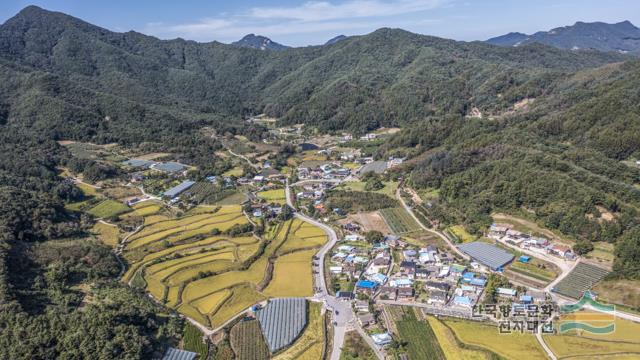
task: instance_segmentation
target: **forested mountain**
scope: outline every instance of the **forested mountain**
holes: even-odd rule
[[[343,35],[339,35],[332,38],[325,43],[325,45],[331,45],[338,42],[343,40],[347,38],[347,36]]]
[[[539,91],[540,86],[532,86],[561,73],[623,60],[624,56],[590,51],[571,53],[539,45],[515,48],[499,48],[479,42],[466,43],[413,34],[402,30],[382,29],[368,35],[348,38],[331,46],[297,48],[274,52],[240,48],[215,42],[204,44],[181,40],[163,41],[137,33],[114,33],[60,13],[53,13],[34,7],[28,7],[0,27],[0,58],[28,67],[28,71],[42,71],[91,90],[127,99],[141,104],[185,109],[196,114],[222,114],[238,117],[244,114],[266,112],[289,123],[304,121],[326,130],[345,128],[362,132],[384,125],[405,124],[433,114],[455,113],[465,115],[475,106],[484,112],[495,112],[507,108],[531,91]],[[116,123],[115,117],[105,112]]]
[[[375,156],[406,155],[410,159],[392,175],[402,176],[416,189],[438,190],[439,195],[426,209],[430,216],[444,223],[462,223],[478,233],[488,225],[492,211],[505,211],[533,218],[582,242],[600,240],[616,243],[615,275],[640,279],[640,240],[635,236],[640,230],[640,169],[626,164],[640,156],[640,61],[628,55],[587,50],[568,51],[537,43],[504,48],[481,42],[460,42],[384,28],[367,35],[349,37],[331,45],[268,51],[217,43],[198,43],[180,39],[164,41],[135,32],[115,33],[63,14],[29,6],[0,27],[0,278],[0,358],[127,358],[151,357],[161,339],[172,336],[175,324],[154,314],[154,305],[128,288],[114,284],[115,260],[98,244],[67,244],[64,239],[81,235],[90,219],[73,217],[64,210],[63,201],[81,196],[77,188],[58,177],[56,167],[70,163],[70,155],[55,140],[69,139],[101,143],[114,142],[177,154],[180,159],[209,171],[218,161],[212,154],[221,147],[217,139],[203,136],[202,128],[214,128],[218,134],[242,134],[258,141],[265,129],[242,121],[242,117],[263,112],[280,118],[282,124],[304,123],[326,132],[347,131],[363,133],[382,126],[400,126],[404,129],[379,147]],[[72,287],[88,280],[104,286],[94,304],[79,311],[80,296]],[[58,240],[70,248],[40,246],[47,240]],[[602,220],[601,212],[613,213],[614,220]]]
[[[274,42],[268,38],[263,36],[252,34],[248,34],[238,41],[232,43],[234,46],[250,48],[261,50],[271,50],[275,51],[284,50],[290,47]]]
[[[539,43],[548,45],[563,49],[577,50],[578,49],[594,49],[602,51],[610,51],[640,55],[640,29],[635,26],[629,21],[624,21],[619,23],[611,24],[600,22],[589,23],[581,22],[576,22],[575,25],[556,28],[548,31],[540,31],[530,35],[519,33],[511,33],[486,40],[488,43],[501,46],[519,46],[534,43]]]

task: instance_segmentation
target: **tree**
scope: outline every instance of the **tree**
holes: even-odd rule
[[[640,227],[635,227],[624,234],[616,245],[615,252],[616,259],[614,263],[613,269],[617,276],[633,279],[640,279]]]
[[[365,183],[365,185],[364,189],[367,191],[375,191],[384,188],[384,184],[380,179],[376,178],[372,178]]]
[[[294,214],[294,209],[293,209],[289,206],[285,204],[285,205],[282,206],[282,210],[279,216],[277,217],[281,220],[284,221],[288,220],[292,218]]]
[[[586,254],[590,252],[594,249],[594,245],[590,241],[583,240],[576,242],[573,246],[573,251],[578,255],[582,255]]]
[[[366,233],[365,236],[366,241],[370,243],[375,243],[382,242],[384,239],[384,235],[379,231],[375,230],[371,230]]]

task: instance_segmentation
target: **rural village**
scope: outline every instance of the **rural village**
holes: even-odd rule
[[[342,359],[341,354],[353,346],[378,359],[407,359],[407,342],[421,342],[419,334],[410,329],[427,320],[443,337],[471,324],[502,323],[509,316],[495,307],[507,305],[511,311],[526,320],[530,310],[546,309],[541,322],[515,332],[530,333],[534,342],[544,342],[539,330],[545,321],[553,319],[557,310],[547,306],[579,299],[609,273],[603,259],[584,259],[572,251],[570,244],[524,220],[498,216],[482,236],[471,235],[460,225],[443,228],[426,218],[431,198],[403,186],[403,180],[393,170],[403,166],[404,156],[376,160],[372,149],[397,129],[383,129],[354,140],[352,135],[310,137],[299,127],[271,129],[271,138],[263,143],[252,143],[238,136],[227,140],[227,150],[216,155],[226,157],[230,167],[220,175],[203,174],[165,154],[130,154],[128,150],[70,142],[64,143],[76,156],[110,161],[120,168],[118,178],[102,180],[98,185],[88,184],[65,168],[63,173],[86,192],[89,200],[68,206],[103,219],[96,227],[96,235],[111,243],[122,264],[123,280],[186,318],[208,343],[227,344],[234,353],[253,358],[319,358]],[[196,353],[175,348],[165,357],[192,356]],[[554,356],[545,344],[539,348],[540,356]],[[271,124],[271,120],[259,117],[247,120]],[[283,155],[282,144],[290,144]]]

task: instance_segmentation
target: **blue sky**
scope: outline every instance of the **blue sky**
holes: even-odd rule
[[[165,39],[180,37],[190,40],[232,42],[249,33],[261,34],[286,45],[299,46],[320,44],[339,34],[352,35],[365,34],[381,27],[402,28],[413,32],[461,40],[482,40],[512,31],[531,33],[581,21],[593,21],[616,22],[628,20],[640,27],[640,1],[636,0],[384,0],[287,0],[283,1],[263,0],[242,1],[238,0],[184,0],[178,1],[126,0],[95,1],[87,0],[0,0],[0,22],[4,22],[28,5],[36,5],[49,10],[60,11],[114,31],[126,31],[133,30]]]

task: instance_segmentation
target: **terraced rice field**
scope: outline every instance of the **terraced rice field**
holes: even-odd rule
[[[313,256],[318,250],[306,250],[292,253],[280,256],[276,260],[273,278],[269,284],[264,290],[265,295],[274,297],[287,292],[288,296],[301,297],[313,296],[313,286],[312,271],[310,265]]]
[[[453,332],[460,341],[465,344],[487,350],[496,354],[503,358],[516,360],[527,359],[547,359],[546,354],[538,342],[533,334],[526,333],[522,334],[518,333],[506,334],[500,335],[497,327],[492,325],[472,321],[454,320],[445,320],[444,322]]]
[[[584,292],[591,289],[594,285],[605,277],[609,272],[608,270],[589,264],[581,262],[563,279],[551,290],[556,293],[576,299],[581,298]]]
[[[160,213],[163,209],[163,205],[155,201],[145,201],[136,204],[131,207],[134,209],[130,214],[139,216],[148,217],[151,215]]]
[[[417,231],[421,230],[420,226],[417,223],[403,208],[390,208],[378,210],[382,216],[389,227],[393,233],[398,234],[403,234]]]
[[[306,328],[297,340],[288,348],[283,352],[277,355],[272,359],[277,360],[314,360],[321,359],[326,341],[325,334],[325,320],[321,313],[321,305],[310,301],[308,311],[308,323]]]
[[[130,266],[122,279],[134,286],[142,287],[157,299],[206,326],[215,328],[256,303],[271,297],[307,296],[313,294],[313,283],[311,269],[312,257],[320,246],[326,242],[326,236],[320,229],[295,219],[268,229],[263,239],[252,236],[232,237],[224,235],[224,231],[234,225],[248,223],[239,205],[219,207],[199,207],[178,218],[167,218],[163,215],[151,214],[145,217],[145,227],[129,239],[123,253]]]

